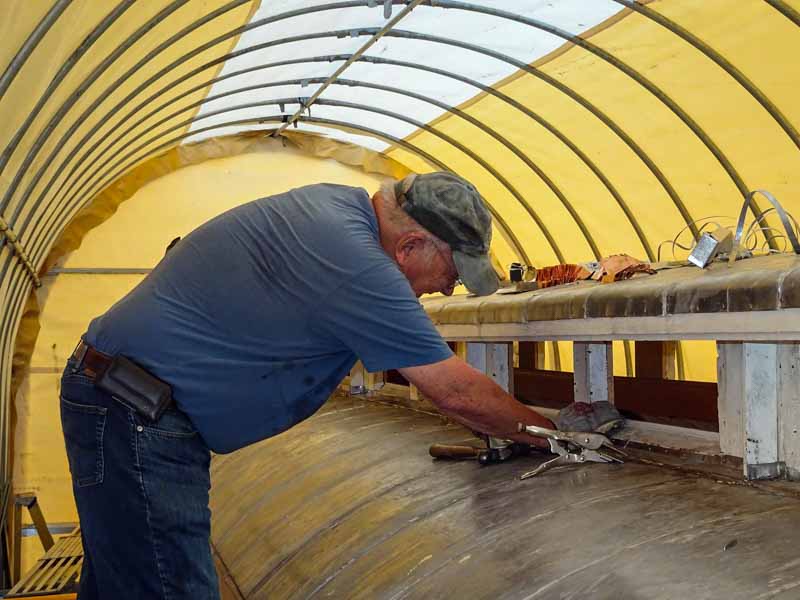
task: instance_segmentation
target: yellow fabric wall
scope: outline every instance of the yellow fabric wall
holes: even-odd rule
[[[84,231],[112,215],[120,201],[136,193],[110,222],[87,235],[81,248],[57,264],[68,267],[150,267],[159,259],[167,242],[223,209],[251,198],[315,180],[375,183],[374,177],[334,162],[314,159],[290,147],[210,161],[167,175],[170,170],[204,158],[188,158],[193,148],[169,151],[158,173],[137,169],[108,189],[91,210],[82,210],[109,182],[70,176],[71,201],[56,192],[66,176],[64,172],[45,196],[42,184],[24,192],[42,165],[46,179],[57,171],[68,154],[79,148],[79,157],[123,120],[131,104],[109,118],[107,111],[154,72],[221,33],[247,22],[259,2],[247,1],[178,41],[136,74],[108,90],[114,79],[177,31],[225,4],[222,0],[194,0],[181,6],[142,37],[92,87],[85,89],[65,118],[59,119],[30,168],[20,169],[23,159],[56,110],[118,44],[169,3],[135,1],[50,96],[0,177],[0,196],[4,196],[17,171],[23,174],[2,215],[20,223],[29,216],[41,220],[20,238],[39,266],[51,255],[49,263],[79,243]],[[704,129],[738,170],[748,188],[767,188],[791,211],[800,216],[800,151],[766,111],[733,79],[689,44],[640,14],[631,13],[591,33],[590,41],[621,59],[660,87]],[[42,308],[42,329],[35,346],[31,371],[15,399],[17,411],[15,489],[39,491],[49,521],[74,520],[74,509],[63,499],[68,489],[56,411],[57,373],[87,322],[140,280],[132,275],[66,275],[48,278],[36,295]],[[742,196],[709,150],[662,102],[617,69],[583,49],[568,46],[534,65],[594,103],[648,154],[674,188],[693,219],[714,215],[736,216]],[[800,84],[800,39],[796,25],[763,0],[653,0],[647,6],[683,26],[720,52],[774,102],[791,123],[800,125],[800,105],[795,101]],[[651,249],[676,235],[686,223],[662,185],[620,137],[579,104],[529,74],[518,73],[495,86],[553,123],[593,160],[627,202]],[[622,251],[645,259],[645,249],[614,198],[584,163],[552,134],[491,96],[480,94],[461,108],[513,141],[549,175],[573,205],[604,256]],[[0,100],[0,140],[10,141],[63,62],[114,5],[92,0],[73,0]],[[432,125],[473,149],[519,189],[549,229],[568,262],[593,259],[591,248],[561,201],[509,150],[460,118],[446,115]],[[521,205],[482,167],[429,133],[419,131],[408,139],[472,181],[512,229],[537,267],[559,262],[539,229]],[[52,3],[13,1],[2,5],[0,65],[5,67]],[[682,342],[686,378],[715,381],[715,351],[712,342]],[[395,147],[379,170],[401,176],[407,169],[424,172],[432,167],[409,153]],[[234,47],[236,36],[182,64],[171,76],[146,90],[145,95]],[[19,314],[2,324],[2,398],[8,389],[11,343]],[[496,227],[494,250],[504,267],[519,257],[507,237]],[[52,253],[43,233],[77,215],[80,226],[65,233]],[[109,95],[65,144],[59,140],[79,115],[107,90]],[[101,145],[118,155],[158,117],[143,122],[122,140]],[[164,101],[215,75],[218,65],[165,92]],[[8,298],[9,286],[22,278],[18,268],[0,281],[2,304],[24,303],[25,296]],[[615,343],[615,373],[626,374],[622,343]],[[562,368],[571,369],[571,346],[559,344]],[[95,125],[102,125],[87,147],[78,148],[82,135]],[[190,116],[184,113],[158,126],[160,132]],[[364,156],[350,148],[352,164],[363,164]],[[202,99],[207,90],[198,90],[183,102]],[[318,141],[300,136],[295,143],[316,146]],[[546,366],[555,366],[550,344]],[[800,11],[800,1],[792,0],[786,4]],[[137,191],[141,183],[165,175]]]
[[[167,243],[227,209],[255,198],[281,192],[296,186],[323,181],[361,186],[371,192],[378,188],[380,177],[329,159],[318,159],[276,141],[258,144],[259,151],[205,162],[172,172],[145,185],[129,200],[120,205],[115,216],[86,234],[80,248],[58,261],[59,268],[152,268],[163,255]],[[72,495],[58,412],[58,387],[60,373],[67,358],[91,319],[101,313],[139,282],[144,275],[61,274],[56,276],[45,276],[37,295],[41,310],[39,335],[34,348],[29,375],[25,378],[15,399],[18,421],[15,433],[14,491],[36,491],[48,523],[77,521]],[[42,551],[35,537],[25,538],[24,571]]]
[[[736,168],[749,189],[762,188],[772,191],[787,209],[800,216],[800,153],[785,132],[742,86],[691,45],[646,17],[626,10],[629,14],[589,36],[589,40],[637,70],[663,90],[703,128]],[[685,124],[651,93],[607,62],[581,48],[571,46],[534,65],[595,104],[639,144],[668,179],[694,219],[724,215],[723,224],[733,225],[743,198],[717,160]],[[646,5],[694,33],[735,65],[776,104],[791,123],[800,124],[800,105],[795,101],[800,82],[797,58],[800,54],[800,39],[796,25],[763,0],[656,0]],[[614,132],[574,100],[530,74],[518,73],[494,87],[530,108],[561,130],[595,162],[628,204],[652,249],[673,238],[686,224],[667,193],[647,167]],[[603,255],[623,252],[646,259],[645,250],[615,199],[583,162],[549,131],[493,97],[483,93],[460,107],[511,140],[551,177],[584,222]],[[520,189],[550,230],[569,263],[594,259],[589,245],[562,203],[521,160],[492,138],[457,116],[447,115],[433,123],[437,129],[468,145]],[[407,139],[474,181],[495,209],[510,222],[536,267],[559,262],[539,229],[514,197],[479,165],[432,134],[420,130]],[[710,342],[683,343],[687,378],[714,381],[716,351]],[[414,169],[428,171],[432,167],[399,147],[387,154]],[[505,265],[517,258],[505,243],[497,249]],[[624,365],[624,358],[615,352],[616,366]],[[662,258],[673,258],[668,247]],[[691,241],[686,232],[681,241]]]
[[[114,157],[156,120],[151,118],[133,127],[129,111],[147,95],[163,89],[162,101],[185,91],[198,82],[197,78],[177,85],[168,85],[201,64],[230,52],[239,37],[234,35],[174,67],[166,78],[147,85],[133,100],[120,109],[112,108],[155,74],[216,36],[232,32],[247,22],[259,5],[258,0],[240,0],[235,5],[224,0],[121,2],[98,2],[94,0],[72,0],[26,59],[0,98],[0,156],[10,159],[0,171],[0,214],[16,233],[35,270],[40,268],[60,230],[76,212],[110,182],[111,173],[102,181],[96,181],[97,169],[87,169],[101,150],[111,149]],[[16,349],[24,356],[30,349],[22,342],[31,335],[29,330],[16,335],[32,281],[12,253],[8,244],[0,247],[0,264],[11,267],[0,276],[0,303],[6,311],[0,327],[0,439],[13,429],[13,415],[9,415],[10,393],[18,379],[21,355],[11,358]],[[13,1],[0,5],[0,34],[4,42],[0,50],[0,71],[9,66],[25,42],[56,1]],[[111,25],[90,45],[89,36],[104,19]],[[222,67],[222,63],[204,69],[196,77],[212,79]],[[188,113],[161,123],[156,130],[161,131],[192,115]],[[0,471],[7,467],[9,459],[5,443],[0,448]],[[109,135],[113,127],[119,133],[127,126],[132,130],[118,141]],[[103,72],[99,70],[103,62],[112,58],[118,48],[124,49]],[[192,30],[187,29],[223,7],[219,14]],[[186,98],[200,100],[208,91],[200,88]],[[69,71],[66,63],[86,49]],[[127,72],[143,59],[149,59],[134,73]],[[15,149],[11,141],[19,133],[24,133]],[[65,74],[56,87],[48,90],[60,73]],[[42,99],[41,111],[27,122]],[[91,137],[83,138],[97,125],[98,129]],[[131,36],[139,30],[142,34],[134,41]],[[109,18],[122,7],[115,21]],[[177,130],[175,134],[188,130],[188,125]],[[43,178],[33,185],[40,172]],[[26,163],[30,151],[33,162]]]

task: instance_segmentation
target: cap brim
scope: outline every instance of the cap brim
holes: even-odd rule
[[[494,293],[499,287],[500,283],[497,275],[492,265],[488,254],[474,255],[467,254],[459,251],[453,251],[452,254],[460,278],[462,282],[470,292],[480,296],[484,296]]]

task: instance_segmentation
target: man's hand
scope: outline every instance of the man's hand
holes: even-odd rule
[[[518,423],[556,429],[551,421],[520,403],[489,378],[457,357],[453,356],[437,363],[400,369],[401,374],[433,402],[442,413],[470,428],[492,436],[548,448],[547,440],[517,432]]]

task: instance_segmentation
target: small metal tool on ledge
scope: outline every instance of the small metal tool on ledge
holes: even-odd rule
[[[534,426],[528,426],[518,423],[519,432],[523,432],[533,436],[548,439],[551,451],[558,456],[541,464],[535,469],[520,476],[522,480],[535,476],[553,468],[573,464],[580,464],[588,462],[609,463],[623,463],[622,459],[615,454],[626,456],[623,451],[615,447],[607,437],[598,433],[565,432]],[[602,448],[609,448],[614,454],[610,452]]]
[[[432,444],[428,451],[432,457],[439,459],[454,459],[458,460],[475,459],[482,465],[486,465],[504,462],[517,456],[528,455],[532,448],[528,445],[483,435],[478,435],[485,443],[487,447],[481,448],[469,445]]]

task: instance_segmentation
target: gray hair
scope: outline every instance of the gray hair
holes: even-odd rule
[[[403,233],[417,231],[428,231],[423,227],[402,209],[397,198],[396,187],[400,182],[393,179],[382,182],[380,189],[381,200],[389,221]]]
[[[389,221],[402,233],[406,233],[419,231],[425,233],[430,242],[441,250],[449,249],[449,245],[434,234],[425,228],[403,210],[399,202],[397,195],[398,189],[408,189],[416,174],[412,174],[399,181],[392,179],[387,180],[382,183],[380,189],[380,194],[384,209]]]

